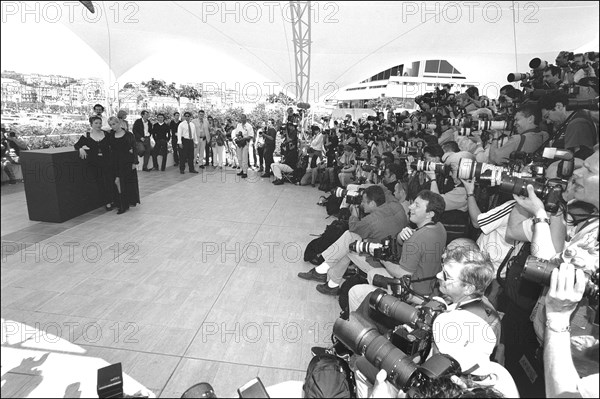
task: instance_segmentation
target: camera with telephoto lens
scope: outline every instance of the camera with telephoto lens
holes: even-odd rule
[[[526,197],[528,196],[527,186],[532,184],[535,195],[543,201],[546,211],[552,213],[556,213],[564,201],[562,196],[567,187],[569,178],[572,176],[574,168],[574,158],[573,153],[567,150],[552,148],[545,148],[542,157],[549,160],[560,160],[557,173],[557,178],[547,179],[535,169],[541,167],[538,163],[533,165],[534,176],[530,177],[517,177],[504,174],[500,184],[500,190],[504,192]]]
[[[361,205],[363,196],[364,189],[360,189],[352,192],[348,192],[345,197],[346,203],[349,205]]]
[[[501,166],[479,162],[466,158],[461,158],[459,162],[458,171],[458,178],[465,180],[472,180],[481,186],[488,186],[490,187],[499,186],[502,181],[503,176],[524,177],[532,177],[532,175],[526,172],[521,173],[513,171],[509,167]]]
[[[391,259],[396,252],[396,248],[395,241],[391,236],[386,237],[380,243],[376,243],[359,240],[352,242],[349,246],[349,250],[358,254],[361,255],[365,254],[373,256],[373,258],[377,259],[386,260]]]
[[[437,174],[449,175],[451,171],[450,165],[446,165],[443,163],[439,163],[428,161],[418,160],[410,163],[410,167],[416,171],[434,172]]]
[[[378,178],[382,178],[384,176],[385,172],[385,168],[383,168],[378,165],[364,165],[360,167],[362,168],[362,170],[366,172],[375,172],[375,173]]]
[[[529,256],[526,261],[522,273],[522,277],[532,282],[534,282],[544,286],[550,286],[551,280],[551,274],[553,270],[559,267],[562,262],[560,258],[549,260],[541,259],[533,256]],[[597,300],[599,296],[599,273],[597,269],[595,272],[584,271],[584,275],[586,280],[584,293],[584,297]]]
[[[423,155],[423,151],[421,148],[417,147],[397,147],[396,149],[396,153],[400,155],[401,158],[405,158],[409,156],[412,156],[419,157]]]
[[[417,123],[416,125],[416,129],[419,130],[423,130],[428,129],[435,130],[437,126],[435,123]]]
[[[521,196],[526,197],[528,196],[527,186],[532,185],[534,189],[535,195],[543,201],[546,211],[551,213],[555,213],[558,211],[563,200],[562,195],[566,188],[566,183],[559,179],[547,179],[521,178],[510,176],[503,176],[500,186],[500,190],[504,192]]]
[[[421,361],[426,358],[431,346],[433,321],[437,315],[445,310],[445,306],[435,301],[432,305],[426,304],[419,309],[413,307],[389,295],[382,290],[378,289],[367,297],[363,303],[369,303],[369,314],[376,313],[383,311],[395,318],[395,323],[399,326],[390,331],[386,331],[384,336],[371,321],[370,317],[357,312],[352,312],[349,321],[341,319],[336,320],[333,329],[334,336],[356,354],[363,356],[373,366],[378,370],[383,369],[387,371],[387,380],[400,390],[406,390],[416,387],[427,381],[448,373],[455,374],[460,372],[460,366],[454,359],[445,355],[435,355],[419,366],[413,361],[418,355]],[[408,353],[404,351],[396,345],[408,348]],[[409,328],[400,328],[407,324]]]
[[[381,315],[393,321],[396,325],[390,337],[390,341],[398,348],[410,356],[427,353],[430,348],[433,324],[435,318],[446,310],[446,305],[434,300],[430,300],[417,307],[410,305],[403,300],[392,295],[381,289],[377,289],[369,295],[369,317],[375,321],[386,321],[381,319]]]

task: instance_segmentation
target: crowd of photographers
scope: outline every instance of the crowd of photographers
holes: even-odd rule
[[[508,82],[521,81],[522,91],[508,85],[502,88],[500,98],[491,100],[480,95],[474,86],[462,93],[452,93],[449,85],[416,99],[421,109],[411,114],[380,113],[353,121],[349,114],[344,121],[321,121],[304,140],[298,140],[298,121],[292,111],[282,129],[286,134],[282,147],[282,160],[271,167],[278,183],[310,184],[332,194],[319,202],[339,218],[306,248],[305,259],[316,267],[297,275],[302,279],[316,281],[319,294],[338,296],[342,312],[334,327],[333,346],[313,349],[314,354],[350,360],[358,396],[381,395],[470,395],[474,397],[526,396],[598,396],[598,291],[599,246],[598,53],[575,55],[561,51],[554,66],[536,58],[530,62],[531,72],[509,74]]]

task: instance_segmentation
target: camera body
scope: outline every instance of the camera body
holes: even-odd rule
[[[375,243],[358,240],[350,243],[349,248],[350,251],[362,255],[364,254],[373,256],[375,259],[388,260],[392,259],[397,253],[396,249],[395,240],[390,236],[388,236],[379,243]]]

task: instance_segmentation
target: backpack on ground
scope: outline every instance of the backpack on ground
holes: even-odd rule
[[[311,241],[307,246],[304,252],[304,260],[309,261],[313,259],[324,251],[343,235],[344,232],[348,230],[348,223],[340,220],[335,220],[330,224],[328,225],[321,236]]]
[[[303,386],[304,398],[355,398],[355,383],[354,376],[347,362],[340,358],[330,354],[321,354],[313,357],[308,367],[304,385]]]

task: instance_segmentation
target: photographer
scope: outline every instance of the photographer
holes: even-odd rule
[[[494,275],[492,266],[488,256],[483,252],[463,247],[449,249],[443,254],[441,271],[437,275],[441,293],[448,306],[446,310],[434,319],[432,327],[432,349],[429,357],[439,353],[449,355],[460,364],[461,372],[460,376],[453,377],[453,381],[466,388],[470,382],[476,386],[493,388],[507,397],[518,397],[519,393],[510,374],[500,365],[489,360],[500,337],[500,320],[499,315],[483,295]],[[361,286],[356,286],[350,291],[350,295]],[[361,380],[357,375],[357,382]]]
[[[266,131],[261,134],[265,141],[264,146],[265,173],[260,177],[271,177],[271,165],[274,163],[273,156],[275,148],[276,136],[275,123],[274,119],[270,118],[267,122],[267,126]]]
[[[467,197],[462,184],[458,178],[458,167],[461,158],[467,158],[473,160],[475,158],[471,153],[465,152],[449,153],[444,154],[444,164],[450,166],[450,176],[438,176],[435,172],[429,171],[424,172],[431,182],[430,190],[441,195],[445,203],[445,209],[440,221],[444,226],[448,234],[447,238],[449,242],[457,238],[466,237],[470,231],[469,226],[469,218],[467,201]],[[440,189],[437,182],[445,178],[443,187]]]
[[[544,69],[543,74],[543,79],[545,88],[552,90],[558,89],[561,83],[560,74],[561,76],[561,70],[558,66],[550,65]]]
[[[237,148],[236,152],[238,160],[238,163],[241,167],[241,171],[237,174],[243,178],[247,178],[247,173],[249,165],[249,142],[254,139],[254,130],[251,124],[247,120],[247,116],[243,113],[240,117],[240,121],[234,131]],[[200,161],[202,161],[202,152],[200,156]],[[206,165],[208,165],[208,156],[206,160]]]
[[[585,159],[594,153],[592,149],[598,142],[598,130],[595,123],[588,110],[567,111],[569,99],[567,94],[560,92],[556,92],[546,95],[540,98],[539,103],[544,120],[549,124],[554,125],[554,130],[561,134],[559,137],[555,137],[553,145],[558,147],[567,149],[574,153],[575,157],[581,159]]]
[[[271,166],[271,170],[275,178],[272,184],[279,185],[284,184],[282,173],[291,173],[295,171],[297,167],[299,158],[298,149],[298,142],[297,131],[290,121],[282,129],[282,134],[284,134],[284,139],[281,145],[282,160],[278,163],[273,163]],[[288,118],[293,118],[293,114],[292,116],[288,116]]]
[[[351,261],[363,271],[368,272],[372,267],[365,258],[355,253],[351,253],[349,249],[350,244],[358,240],[378,243],[383,239],[389,236],[395,237],[408,223],[404,210],[399,202],[391,198],[387,201],[384,190],[378,186],[373,186],[365,189],[362,195],[362,201],[360,207],[368,215],[361,219],[359,215],[360,211],[359,206],[353,204],[350,208],[349,230],[344,233],[337,241],[323,252],[321,258],[325,262],[306,273],[298,273],[299,278],[326,283],[317,286],[317,291],[327,295],[337,295],[345,273]]]
[[[441,268],[440,260],[446,245],[446,232],[443,226],[439,221],[445,206],[443,198],[439,195],[427,190],[423,190],[409,207],[409,220],[418,227],[414,229],[409,227],[403,228],[397,236],[397,243],[400,247],[400,256],[398,262],[382,261],[383,268],[375,268],[367,273],[367,279],[372,285],[373,277],[377,274],[393,278],[399,278],[409,274],[414,279],[436,276]],[[366,296],[377,288],[371,285],[357,285],[349,291],[349,303],[350,311],[356,311]],[[420,295],[432,295],[435,291],[435,280],[412,283],[411,288]]]
[[[352,146],[346,144],[344,147],[344,155],[337,159],[338,170],[339,168],[338,178],[341,186],[346,187],[350,182],[354,180],[354,176],[356,169],[356,155]]]
[[[499,146],[502,132],[496,130],[490,144],[489,157],[489,162],[498,165],[502,165],[508,162],[512,153],[521,152],[532,154],[541,148],[549,137],[548,133],[540,130],[538,126],[541,120],[541,114],[538,106],[534,104],[525,104],[520,107],[515,116],[514,124],[517,135],[512,136],[503,145]]]
[[[571,338],[569,328],[571,315],[581,301],[583,296],[586,281],[582,269],[575,270],[574,265],[564,263],[552,271],[550,287],[546,300],[546,311],[547,321],[545,335],[544,365],[546,380],[546,397],[572,397],[597,398],[599,394],[599,376],[597,372],[581,379],[571,358]],[[598,346],[597,341],[595,347],[590,348],[590,354],[596,353],[597,358]]]
[[[525,210],[526,216],[520,216],[514,210],[508,225],[519,226],[523,235],[532,241],[532,255],[542,259],[554,259],[563,263],[569,263],[588,274],[597,272],[599,265],[599,256],[598,239],[599,225],[598,208],[600,204],[599,195],[599,152],[597,144],[594,149],[594,154],[585,160],[583,167],[576,169],[570,182],[572,196],[578,203],[570,203],[566,216],[559,211],[556,215],[548,215],[541,200],[536,196],[531,185],[528,186],[528,198],[515,196],[521,211]],[[590,336],[598,340],[598,326],[591,311],[590,302],[586,296],[579,304],[572,318],[570,327],[573,336]],[[546,323],[545,312],[545,302],[548,290],[546,287],[531,315],[534,329],[540,343],[544,343],[544,331]],[[584,352],[589,348],[585,345],[581,345],[580,350],[573,353],[578,372],[583,375],[590,374],[590,368],[598,368],[598,363],[586,358]],[[578,210],[572,209],[578,204]],[[533,219],[526,219],[530,214]]]

